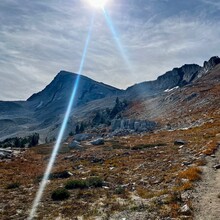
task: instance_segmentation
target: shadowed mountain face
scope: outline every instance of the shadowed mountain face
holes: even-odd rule
[[[188,91],[191,85],[193,86],[198,84],[201,80],[205,79],[208,86],[212,78],[209,79],[210,71],[220,64],[220,57],[212,57],[210,60],[205,62],[203,68],[195,64],[186,64],[179,68],[175,68],[172,70],[159,77],[154,81],[144,82],[130,87],[125,91],[97,82],[85,76],[80,76],[80,79],[74,104],[74,111],[69,121],[81,121],[85,119],[92,121],[92,118],[96,112],[108,108],[112,109],[115,103],[116,96],[123,100],[125,98],[129,101],[134,102],[140,98],[138,97],[146,97],[146,100],[150,100],[147,105],[152,108],[147,113],[140,108],[139,109],[130,107],[129,113],[126,117],[134,117],[140,109],[140,118],[146,117],[144,119],[152,119],[160,117],[160,113],[159,109],[163,110],[166,104],[166,109],[171,109],[173,102],[166,102],[159,101],[157,107],[155,99],[161,100],[161,96],[165,100],[170,100],[170,93],[164,93],[167,89],[169,92],[172,88],[177,87],[183,88]],[[47,87],[42,91],[31,96],[27,101],[21,102],[0,102],[0,140],[10,137],[17,136],[24,136],[36,132],[42,134],[44,138],[52,133],[56,135],[65,112],[76,80],[77,74],[64,71],[61,71]],[[155,117],[151,117],[150,112],[154,112]],[[192,96],[194,97],[199,97],[199,93]],[[217,76],[219,77],[217,70]]]
[[[64,71],[61,71],[54,79],[45,89],[38,93],[33,95],[27,100],[31,105],[35,111],[42,111],[49,110],[48,114],[49,113],[63,113],[65,107],[66,108],[72,92],[75,85],[76,77],[77,79],[77,74],[72,73]],[[116,95],[121,93],[122,91],[118,89],[95,81],[84,76],[80,76],[80,79],[73,107],[79,106],[87,103],[94,100],[101,99],[111,96]]]
[[[133,94],[133,96],[140,95],[152,95],[157,94],[164,91],[164,90],[171,89],[175,87],[182,87],[193,82],[204,75],[208,72],[218,64],[220,63],[220,58],[216,56],[211,58],[210,59],[209,61],[205,61],[203,67],[198,66],[200,65],[194,64],[186,64],[179,68],[175,68],[158,77],[157,80],[153,81],[143,82],[130,87],[127,90],[128,93]]]

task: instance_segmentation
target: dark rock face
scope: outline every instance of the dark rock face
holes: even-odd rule
[[[211,57],[209,61],[205,61],[203,67],[199,72],[197,76],[197,78],[199,78],[204,75],[212,69],[217,65],[220,64],[220,58],[217,56],[213,56],[215,57]]]
[[[113,120],[111,124],[111,129],[112,131],[119,130],[132,130],[136,132],[150,131],[155,129],[156,125],[156,123],[152,121],[143,120],[125,119],[115,119],[117,120]]]
[[[77,80],[78,82],[77,90],[74,101],[73,106],[74,107],[80,106],[94,100],[102,99],[108,97],[110,97],[116,94],[120,94],[122,91],[116,88],[95,81],[89,78],[82,75],[78,78],[77,74],[64,71],[61,71],[47,87],[42,91],[31,96],[27,101],[31,107],[36,113],[36,118],[46,118],[44,117],[50,118],[51,116],[55,116],[59,114],[63,114],[67,106],[76,82]]]
[[[140,94],[144,93],[150,95],[156,94],[164,91],[164,90],[173,88],[178,86],[181,87],[188,84],[189,83],[193,80],[201,69],[202,68],[198,65],[194,64],[187,64],[179,68],[175,68],[172,70],[167,72],[163,75],[159,76],[155,81],[144,82],[133,86],[128,88],[127,92],[131,94]]]
[[[162,92],[165,90],[173,88],[179,86],[177,87],[182,87],[188,84],[201,77],[211,70],[217,65],[220,64],[220,59],[217,55],[209,59],[209,61],[205,61],[203,67],[200,66],[196,64],[186,64],[179,68],[175,68],[158,77],[157,80],[140,83],[130,87],[127,89],[127,93],[131,95],[131,96],[142,95],[154,95]]]

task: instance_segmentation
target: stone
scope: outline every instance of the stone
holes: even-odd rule
[[[81,134],[76,134],[74,137],[75,140],[79,142],[88,140],[92,138],[92,134],[89,134],[83,133]]]
[[[192,162],[190,161],[185,161],[181,164],[184,166],[188,166],[192,164]]]
[[[8,150],[0,148],[0,159],[11,159],[14,155],[12,150]]]
[[[101,158],[93,158],[91,161],[91,163],[98,163],[103,164],[104,162],[105,161]]]
[[[220,169],[220,164],[216,164],[218,165],[214,165],[213,168],[216,169]]]
[[[186,204],[180,208],[180,212],[185,215],[190,215],[192,212],[188,205]]]
[[[103,138],[99,138],[97,139],[96,139],[92,141],[91,142],[92,145],[103,145],[104,143],[104,139]]]
[[[140,127],[140,123],[139,122],[135,122],[134,125],[134,130],[137,131],[138,131]]]
[[[179,139],[174,141],[174,145],[183,145],[187,144],[187,142],[183,140]]]
[[[74,140],[73,142],[69,144],[69,148],[76,149],[78,149],[82,147],[78,141]]]
[[[63,172],[58,172],[50,174],[50,179],[65,179],[71,177],[73,174],[71,172],[67,171],[61,171]]]

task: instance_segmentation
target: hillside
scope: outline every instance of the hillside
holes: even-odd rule
[[[85,131],[92,134],[74,134],[68,137],[62,145],[37,214],[36,219],[127,219],[131,220],[148,219],[200,219],[205,220],[218,215],[219,198],[216,190],[219,190],[218,182],[214,181],[219,179],[219,169],[213,169],[213,166],[219,166],[220,128],[220,66],[216,57],[204,63],[195,76],[192,66],[182,67],[188,75],[182,76],[188,79],[193,75],[193,79],[180,85],[173,84],[165,88],[162,83],[159,91],[153,94],[139,93],[135,97],[127,91],[127,93],[82,77],[81,91],[87,88],[86,84],[95,84],[90,93],[86,92],[82,99],[82,91],[78,95],[78,104],[70,120],[69,126],[70,132],[76,121],[91,123],[97,122],[94,127],[88,126]],[[36,192],[53,148],[53,142],[26,149],[14,149],[14,156],[0,161],[0,211],[0,219],[25,219],[28,215]],[[4,124],[2,131],[15,127],[16,112],[18,122],[24,128],[29,123],[36,123],[36,127],[33,131],[40,127],[36,122],[42,117],[35,114],[49,115],[50,106],[64,105],[66,87],[61,85],[68,85],[70,79],[76,76],[69,73],[60,73],[52,83],[41,92],[29,98],[27,102],[9,102],[1,103],[2,120]],[[68,196],[62,200],[54,199],[54,192],[58,189],[64,190]],[[54,127],[45,117],[42,126],[45,132]],[[58,128],[62,116],[52,120]],[[112,121],[110,125],[102,121],[103,117],[109,117]],[[159,79],[164,79],[164,83],[170,73],[175,79],[175,74],[169,72]],[[33,121],[21,122],[19,118],[31,117]],[[152,126],[154,122],[157,126],[149,130],[141,130],[145,126]],[[96,138],[102,136],[102,141],[100,145],[96,145]],[[100,95],[100,91],[106,95],[105,99]],[[111,119],[111,112],[117,110]],[[120,100],[127,99],[128,103]],[[7,108],[14,110],[7,112]],[[116,130],[112,131],[115,125]],[[52,113],[52,118],[56,115]],[[10,150],[6,153],[11,154]]]
[[[212,57],[209,61],[205,61],[203,67],[195,64],[186,64],[179,68],[175,68],[171,71],[169,71],[159,77],[156,81],[144,82],[130,87],[125,91],[123,91],[105,84],[97,82],[84,76],[81,76],[78,89],[73,108],[73,116],[70,120],[67,128],[66,135],[76,127],[78,123],[85,121],[91,129],[93,126],[92,122],[95,116],[99,111],[105,117],[109,116],[102,112],[108,109],[113,109],[116,97],[120,97],[120,100],[125,100],[129,101],[129,105],[126,109],[126,113],[124,115],[126,119],[130,118],[136,120],[140,119],[149,120],[154,120],[158,122],[163,121],[163,116],[168,114],[172,115],[171,111],[176,102],[181,103],[177,100],[181,99],[182,92],[186,91],[189,99],[197,100],[197,94],[192,94],[192,90],[190,86],[194,85],[200,78],[204,78],[208,72],[214,68],[220,62],[220,58],[216,57]],[[0,141],[11,137],[28,135],[35,132],[39,133],[42,142],[45,138],[54,139],[58,131],[77,75],[66,71],[60,71],[51,83],[40,92],[32,95],[27,101],[21,102],[0,102],[0,121],[1,125],[0,136]],[[178,96],[178,92],[173,94],[175,87],[179,92]],[[134,107],[139,104],[141,108]],[[212,79],[207,80],[211,82]]]

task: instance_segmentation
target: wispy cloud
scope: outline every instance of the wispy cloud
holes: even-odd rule
[[[122,88],[141,81],[154,79],[159,75],[176,66],[192,62],[201,64],[206,59],[213,55],[218,55],[220,48],[220,35],[218,13],[214,13],[212,4],[216,2],[211,0],[177,1],[165,0],[161,1],[149,0],[125,0],[117,1],[113,0],[108,9],[134,70],[133,72],[129,73],[105,21],[101,11],[97,11],[94,29],[83,73],[91,78]],[[1,0],[0,5],[0,81],[0,99],[8,100],[19,99],[25,99],[33,93],[43,89],[55,76],[59,70],[64,69],[70,71],[77,72],[92,13],[92,9],[87,6],[84,0],[61,1],[57,0],[52,1],[16,0]],[[206,9],[209,3],[210,8]]]

